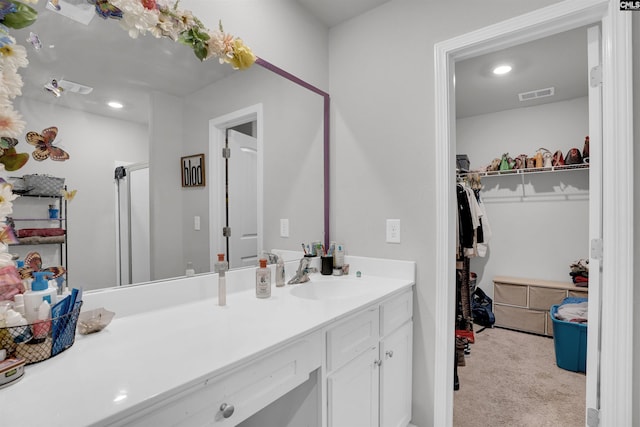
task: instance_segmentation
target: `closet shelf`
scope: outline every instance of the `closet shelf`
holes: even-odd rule
[[[542,168],[516,169],[511,170],[495,171],[489,171],[457,173],[458,177],[464,177],[472,174],[476,174],[481,177],[509,176],[516,175],[524,175],[546,173],[552,173],[588,169],[590,164],[586,163],[583,163],[581,164],[557,166]]]

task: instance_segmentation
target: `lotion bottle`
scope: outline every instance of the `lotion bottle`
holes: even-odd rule
[[[33,272],[34,279],[31,284],[31,290],[24,293],[25,316],[28,323],[35,323],[38,319],[38,310],[43,301],[47,301],[50,306],[56,303],[56,298],[57,290],[54,288],[50,288],[46,279],[46,276],[51,275],[51,272]]]
[[[267,268],[267,259],[259,259],[259,266],[256,271],[256,298],[269,298],[271,295],[271,272],[269,268]]]
[[[215,270],[218,274],[218,305],[222,306],[226,306],[226,272],[228,269],[228,264],[225,260],[225,254],[221,252],[218,256],[218,261],[215,265]]]

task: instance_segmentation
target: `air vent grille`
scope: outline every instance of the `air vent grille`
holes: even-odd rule
[[[521,102],[546,97],[553,96],[555,93],[555,87],[550,87],[548,88],[540,89],[532,91],[522,93],[518,94],[519,99]]]

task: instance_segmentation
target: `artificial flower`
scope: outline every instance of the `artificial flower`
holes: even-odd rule
[[[207,59],[213,56],[217,56],[220,58],[220,62],[223,63],[224,61],[224,57],[229,57],[233,55],[233,36],[229,34],[225,34],[222,30],[215,31],[210,34],[210,38],[207,44],[208,46],[208,52]]]
[[[22,119],[21,115],[17,112],[9,105],[4,107],[5,108],[0,109],[0,136],[18,138],[22,132],[25,126],[25,123]]]
[[[3,218],[12,213],[13,211],[12,209],[13,205],[12,201],[19,197],[18,195],[13,193],[13,187],[11,184],[4,182],[6,183],[0,184],[0,218]]]
[[[243,70],[248,68],[255,62],[256,58],[249,47],[246,46],[241,39],[237,38],[234,42],[233,57],[226,60],[232,65],[234,69],[238,69]]]
[[[139,34],[143,35],[150,31],[156,37],[155,32],[151,31],[158,25],[158,16],[159,14],[157,10],[149,10],[145,8],[139,0],[111,0],[110,3],[123,11],[123,17],[120,21],[120,25],[126,30],[128,31],[130,37],[137,38]]]
[[[141,0],[143,7],[147,9],[155,9],[157,8],[156,1],[154,0]]]
[[[0,48],[0,63],[5,67],[10,67],[15,70],[19,67],[25,67],[29,64],[25,47],[20,45],[14,44],[6,44]]]
[[[6,34],[0,33],[0,47],[4,46],[5,45],[12,44],[14,43],[12,37],[11,37]]]
[[[0,97],[4,97],[8,99],[12,99],[22,94],[21,89],[23,85],[22,76],[14,69],[10,68],[6,68],[0,72],[0,81],[3,85],[0,85]]]

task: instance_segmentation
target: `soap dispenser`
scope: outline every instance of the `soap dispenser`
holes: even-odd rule
[[[31,283],[31,290],[24,293],[25,316],[28,323],[35,323],[38,319],[38,310],[43,301],[47,301],[51,307],[53,305],[57,302],[56,297],[57,292],[55,288],[50,288],[46,277],[54,274],[50,272],[45,271],[43,272],[33,272],[34,279]]]

